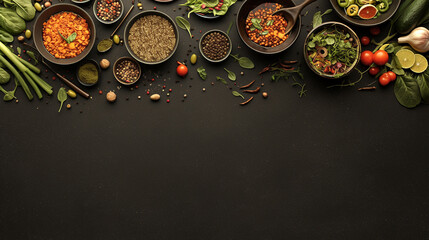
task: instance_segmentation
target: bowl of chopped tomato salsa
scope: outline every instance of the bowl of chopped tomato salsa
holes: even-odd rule
[[[71,4],[57,4],[44,10],[36,20],[33,30],[33,37],[35,46],[41,55],[50,62],[61,65],[68,65],[76,63],[85,58],[92,48],[95,42],[96,33],[95,26],[93,21],[86,11],[81,8]]]

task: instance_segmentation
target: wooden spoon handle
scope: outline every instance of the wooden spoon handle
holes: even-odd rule
[[[316,1],[318,0],[305,0],[304,2],[299,5],[295,6],[296,7],[291,8],[291,11],[295,12],[294,13],[293,15],[297,17],[301,13],[302,9],[311,3],[315,2]]]
[[[88,99],[90,96],[90,95],[81,89],[64,77],[62,76],[58,73],[55,74],[69,87],[73,90],[75,91],[82,96]]]

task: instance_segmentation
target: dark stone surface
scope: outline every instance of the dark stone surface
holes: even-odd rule
[[[85,101],[82,97],[66,101],[73,106],[59,113],[56,92],[61,84],[58,79],[52,82],[52,73],[42,73],[55,88],[54,96],[28,102],[22,90],[18,90],[19,103],[0,103],[2,115],[0,123],[0,239],[240,239],[429,239],[429,193],[427,185],[429,178],[428,146],[429,130],[426,124],[429,118],[428,105],[422,105],[413,110],[404,109],[396,101],[392,85],[372,92],[358,92],[356,88],[326,89],[333,83],[317,77],[306,68],[301,54],[305,37],[314,12],[331,7],[328,1],[318,1],[303,11],[308,11],[299,40],[287,51],[277,56],[262,56],[245,47],[238,37],[235,27],[231,30],[234,52],[251,58],[257,66],[255,70],[242,70],[232,59],[220,64],[210,64],[199,55],[196,39],[206,31],[215,28],[226,30],[242,2],[233,6],[226,16],[213,20],[206,20],[193,15],[190,20],[195,38],[191,40],[185,30],[180,30],[181,43],[176,53],[167,63],[154,67],[144,66],[146,79],[140,79],[138,90],[125,87],[118,90],[110,68],[104,72],[100,83],[89,90],[94,99]],[[291,81],[271,82],[269,74],[261,80],[256,73],[277,58],[300,61],[308,90],[307,97],[299,98],[296,88],[291,86]],[[233,97],[229,89],[215,79],[217,75],[227,79],[223,66],[234,71],[238,75],[237,84],[243,85],[257,78],[256,84],[266,83],[262,90],[269,92],[268,100],[259,95],[246,107],[239,106],[240,98]],[[189,49],[199,56],[198,64],[190,67],[190,74],[183,80],[175,74],[176,60],[185,61]],[[166,4],[144,1],[144,9],[156,8],[174,17],[185,13],[185,7],[178,8],[179,0]],[[115,48],[107,54],[97,54],[95,47],[89,57],[98,60],[106,57],[112,62],[122,56],[128,56],[125,46]],[[97,22],[97,42],[111,34],[115,26],[103,26]],[[103,94],[110,90],[117,90],[118,100],[115,104],[107,104]],[[150,102],[146,94],[147,87],[163,95],[159,103]],[[202,65],[206,67],[209,78],[205,81],[200,80],[195,69]],[[74,67],[57,67],[70,79],[74,73]],[[166,92],[161,92],[163,84],[172,89],[170,103],[166,103]],[[366,75],[358,86],[364,86],[375,80]],[[340,20],[334,12],[323,20]],[[369,30],[354,27],[361,36]],[[92,16],[91,5],[85,7]],[[155,77],[155,81],[151,87],[149,79]],[[140,11],[134,8],[131,17]],[[126,0],[126,11],[131,1]],[[237,87],[229,83],[234,91]]]

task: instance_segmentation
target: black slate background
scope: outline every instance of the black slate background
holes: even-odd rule
[[[357,92],[357,88],[327,89],[332,83],[317,77],[306,68],[301,54],[305,37],[314,12],[330,8],[329,1],[319,1],[310,5],[299,40],[288,50],[277,56],[262,56],[247,48],[238,37],[235,26],[231,31],[235,52],[250,58],[256,63],[256,70],[242,70],[232,59],[217,65],[210,64],[198,54],[196,39],[190,39],[185,30],[180,30],[181,43],[176,53],[168,62],[156,67],[144,67],[146,79],[140,79],[138,90],[122,87],[119,91],[110,69],[103,73],[102,80],[96,87],[86,89],[94,96],[92,100],[77,99],[66,101],[74,107],[57,112],[59,105],[55,95],[28,103],[22,90],[18,91],[19,103],[1,103],[0,140],[0,239],[429,239],[429,191],[428,130],[429,108],[424,104],[411,111],[399,105],[395,98],[392,85],[372,92]],[[268,75],[261,80],[256,73],[277,58],[300,60],[308,90],[307,96],[300,99],[290,81],[271,82]],[[217,75],[226,77],[223,67],[245,74],[236,80],[240,86],[257,78],[257,83],[265,83],[264,89],[270,96],[265,100],[259,95],[246,107],[239,106],[240,99],[232,96],[229,89],[215,79]],[[212,28],[226,30],[242,3],[238,1],[223,18],[207,20],[192,16],[190,20],[195,38]],[[176,60],[185,60],[188,48],[199,55],[198,65],[190,66],[190,73],[184,80],[175,75]],[[185,13],[185,8],[178,9],[178,1],[165,4],[144,0],[144,9],[157,8],[173,17]],[[94,49],[89,57],[98,60],[106,58],[112,61],[127,54],[125,47],[117,47],[103,56]],[[114,28],[97,23],[97,41],[108,37]],[[117,90],[118,102],[109,105],[99,91]],[[161,101],[153,104],[145,93],[148,88],[162,93]],[[204,64],[209,77],[205,82],[198,78],[195,68]],[[160,86],[164,84],[173,90],[168,104]],[[61,82],[50,80],[52,73],[43,73],[57,92]],[[59,68],[70,79],[74,74],[74,67]],[[367,75],[358,86],[364,86],[374,80]],[[334,12],[323,20],[340,20]],[[369,29],[353,27],[361,35]],[[148,86],[152,77],[156,78],[154,85]],[[131,17],[140,11],[134,8]],[[92,13],[90,4],[84,8]],[[126,10],[132,4],[126,0]],[[182,102],[185,93],[189,96]]]

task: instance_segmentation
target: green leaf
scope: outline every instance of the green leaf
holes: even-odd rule
[[[7,71],[2,68],[0,68],[0,84],[4,84],[8,83],[10,79],[10,75]]]
[[[266,25],[269,26],[271,26],[274,22],[274,20],[270,20],[268,21],[267,21]]]
[[[227,81],[222,78],[217,76],[218,77],[216,77],[218,81],[222,82],[223,84],[227,84]]]
[[[17,14],[13,9],[0,7],[0,27],[9,33],[13,35],[16,35],[22,33],[26,28],[26,24],[24,20],[19,16]]]
[[[236,77],[235,73],[225,68],[224,69],[228,74],[228,78],[232,81],[236,81]]]
[[[1,28],[0,29],[0,41],[4,43],[8,43],[13,42],[14,38],[13,37],[10,33],[5,30]]]
[[[394,92],[397,99],[399,103],[403,106],[407,108],[413,108],[420,104],[421,100],[421,96],[419,88],[417,81],[413,78],[409,76],[398,76],[395,82],[394,88]]]
[[[327,37],[329,38],[325,38],[327,39],[325,40],[328,45],[333,45],[335,43],[335,39],[331,37]]]
[[[75,40],[77,35],[76,32],[74,32],[69,36],[66,38],[61,34],[59,30],[58,31],[58,32],[63,39],[69,44]]]
[[[226,34],[229,35],[229,33],[233,25],[234,21],[231,21],[227,30]]]
[[[197,71],[199,75],[202,80],[206,80],[207,76],[207,74],[205,68],[203,66],[199,66],[201,67],[197,68]]]
[[[191,26],[189,22],[184,18],[180,16],[177,16],[175,19],[176,22],[179,27],[185,30],[187,30],[191,38],[192,38],[192,35],[190,30]]]
[[[35,61],[35,64],[39,63],[38,62],[37,58],[35,57],[35,53],[31,51],[28,51],[27,49],[26,53],[29,57]]]
[[[35,13],[36,11],[33,5],[31,0],[3,0],[5,4],[11,7],[14,7],[17,14],[18,15],[23,19],[27,21],[31,21],[35,16]]]
[[[420,93],[424,103],[427,104],[429,104],[429,76],[425,76],[424,74],[419,74],[417,77],[417,82],[419,86]]]
[[[389,54],[394,52],[394,47],[395,49],[394,45],[390,44],[385,48],[385,50],[388,54],[389,52]]]
[[[262,28],[260,24],[262,20],[258,18],[252,18],[251,21],[254,27],[259,30],[262,30]]]
[[[67,94],[65,90],[65,88],[61,87],[58,92],[57,99],[58,97],[58,100],[61,104],[59,109],[58,112],[60,112],[62,108],[63,104],[67,99]]]
[[[21,48],[19,47],[17,47],[17,52],[19,56],[21,53]]]
[[[269,34],[268,33],[270,32],[268,31],[264,31],[258,34],[262,36]]]
[[[244,96],[238,92],[236,91],[232,91],[232,94],[237,97],[242,97],[240,98],[244,99]]]

